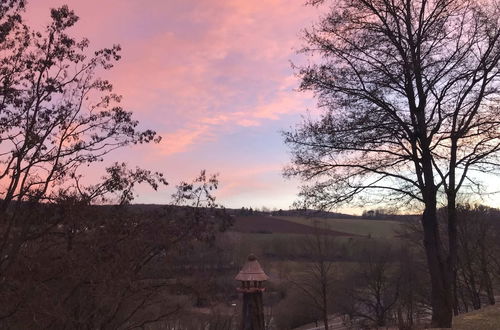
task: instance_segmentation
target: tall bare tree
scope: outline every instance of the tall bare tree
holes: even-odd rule
[[[499,6],[496,1],[448,0],[336,0],[320,22],[305,33],[306,46],[304,52],[311,55],[310,64],[300,67],[301,89],[315,91],[322,113],[319,119],[307,119],[295,130],[284,134],[293,155],[292,165],[286,170],[286,175],[299,177],[308,183],[301,193],[306,206],[325,208],[354,201],[392,202],[423,209],[422,222],[425,248],[432,286],[432,326],[450,328],[452,321],[453,297],[452,284],[455,278],[457,253],[456,197],[458,192],[476,192],[480,186],[475,173],[497,170],[500,145],[500,109],[496,103],[500,94],[498,88],[500,51]],[[448,218],[449,253],[443,248],[438,228],[437,207],[440,200],[448,204]],[[312,4],[330,3],[326,0],[312,0]]]

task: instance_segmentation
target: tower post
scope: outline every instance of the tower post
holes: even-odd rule
[[[265,290],[263,282],[269,279],[258,262],[256,256],[252,254],[250,254],[242,269],[235,278],[237,280],[241,282],[241,286],[237,290],[243,294],[241,330],[264,330],[265,326],[263,303],[263,293]]]

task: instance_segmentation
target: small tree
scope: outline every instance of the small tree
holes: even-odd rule
[[[394,308],[397,319],[397,323],[400,330],[410,329],[414,329],[416,325],[420,323],[429,316],[429,309],[430,305],[429,298],[429,292],[430,288],[428,274],[426,269],[425,254],[422,249],[417,248],[405,242],[401,248],[397,251],[396,278],[399,279],[399,291],[397,304]],[[420,236],[417,242],[421,242]]]
[[[495,300],[493,280],[497,275],[495,267],[495,263],[498,258],[498,230],[494,227],[495,217],[494,210],[480,205],[472,206],[465,204],[461,204],[457,206],[458,228],[458,252],[457,275],[457,290],[463,294],[456,294],[457,304],[460,300],[466,312],[469,304],[475,309],[481,308],[482,302],[481,296],[486,296],[488,303],[492,305],[495,304]]]
[[[329,315],[333,309],[332,301],[335,276],[335,269],[332,254],[335,248],[335,244],[332,236],[327,234],[321,227],[315,225],[315,233],[304,239],[301,251],[310,256],[310,262],[305,265],[303,270],[295,277],[288,279],[299,291],[304,297],[304,301],[306,301],[314,308],[319,311],[325,329],[329,329]]]
[[[356,268],[347,274],[343,282],[337,304],[341,312],[347,315],[354,321],[359,321],[370,326],[381,327],[387,326],[389,322],[393,320],[393,313],[399,298],[400,288],[400,273],[396,265],[392,264],[393,258],[393,254],[389,247],[370,244],[363,253],[365,260],[360,261]]]

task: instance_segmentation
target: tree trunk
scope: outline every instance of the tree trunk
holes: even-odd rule
[[[324,270],[324,263],[322,260],[321,265],[321,269],[322,277],[321,275],[322,285],[322,290],[323,310],[323,321],[325,330],[329,330],[328,313],[328,295],[327,280],[328,282],[327,276]]]
[[[451,328],[452,323],[453,311],[452,279],[449,267],[440,236],[437,215],[437,189],[434,183],[433,165],[428,140],[425,136],[422,139],[422,172],[425,183],[425,187],[422,192],[425,206],[422,218],[422,225],[424,233],[424,244],[431,281],[431,303],[432,313],[431,326],[437,328]],[[426,118],[419,118],[421,128],[421,132],[426,132],[424,123]],[[417,113],[422,117],[422,113]]]
[[[487,269],[483,269],[483,278],[484,284],[488,299],[488,303],[491,305],[495,305],[496,302],[495,299],[493,287],[491,277]]]
[[[452,287],[451,283],[450,273],[444,258],[438,227],[436,207],[436,199],[434,195],[431,201],[427,204],[423,214],[422,221],[424,233],[424,245],[426,253],[431,282],[432,293],[431,295],[432,315],[431,326],[438,328],[451,328],[453,311]]]
[[[490,269],[488,266],[488,255],[487,250],[485,237],[484,236],[481,245],[481,263],[482,281],[485,288],[488,299],[488,303],[491,305],[494,305],[496,301],[495,300],[493,286],[490,274]]]
[[[461,288],[460,293],[461,296],[464,309],[464,312],[467,313],[469,312],[469,306],[466,298],[464,294],[464,290],[462,289]]]
[[[328,312],[325,310],[323,313],[323,317],[324,329],[327,330],[329,329],[329,323],[328,316]]]
[[[452,289],[453,299],[453,312],[454,316],[455,316],[459,315],[460,311],[459,310],[459,303],[458,296],[457,277],[456,272],[455,272],[452,285],[453,285]]]
[[[449,249],[448,262],[448,267],[449,277],[451,281],[452,289],[453,309],[455,315],[458,315],[457,283],[457,262],[458,258],[457,227],[456,193],[455,190],[455,171],[454,168],[450,170],[449,189],[447,196],[448,200],[447,204],[448,236],[448,245]]]

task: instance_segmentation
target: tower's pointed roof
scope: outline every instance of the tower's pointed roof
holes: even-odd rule
[[[242,269],[235,278],[235,280],[242,281],[265,281],[270,278],[266,275],[254,254],[250,254],[247,261],[244,265]]]

